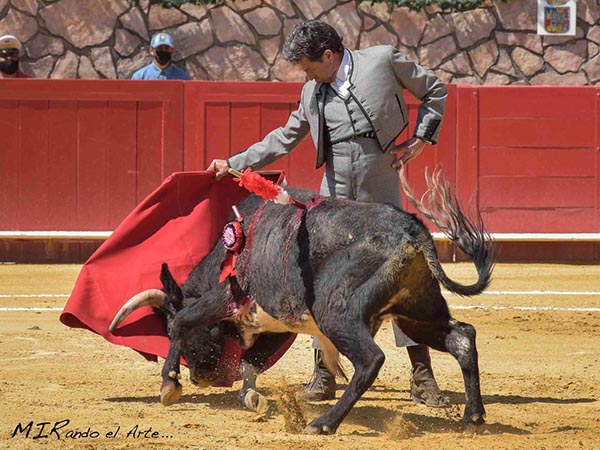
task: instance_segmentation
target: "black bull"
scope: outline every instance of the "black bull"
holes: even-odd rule
[[[311,192],[291,190],[291,194],[309,204],[306,210],[267,202],[253,195],[239,205],[247,242],[236,263],[237,275],[219,284],[220,266],[226,252],[220,240],[192,272],[180,289],[164,264],[161,274],[164,289],[145,292],[130,301],[114,319],[111,330],[135,307],[151,304],[166,315],[171,345],[162,370],[161,402],[168,405],[177,402],[182,394],[179,379],[181,356],[188,362],[192,383],[206,385],[216,378],[225,335],[235,335],[245,348],[252,347],[245,362],[259,366],[281,340],[276,333],[304,333],[318,336],[323,347],[325,364],[335,373],[341,375],[338,350],[353,364],[354,373],[343,395],[331,409],[308,425],[305,432],[326,434],[334,432],[354,405],[375,380],[385,358],[374,337],[384,319],[391,318],[414,341],[453,355],[458,361],[464,378],[466,401],[463,422],[468,429],[484,424],[485,409],[482,404],[474,326],[453,320],[439,285],[465,297],[481,293],[489,284],[494,260],[492,244],[480,221],[472,222],[465,217],[453,196],[434,184],[429,186],[439,197],[419,210],[431,219],[474,261],[479,279],[472,285],[463,285],[449,279],[440,264],[431,234],[416,216],[390,205],[357,202],[338,198],[315,198]]]

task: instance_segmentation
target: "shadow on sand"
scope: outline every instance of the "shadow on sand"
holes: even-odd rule
[[[372,394],[366,393],[350,412],[344,422],[366,428],[371,431],[360,432],[356,431],[352,434],[368,437],[393,432],[395,426],[402,425],[402,422],[411,424],[417,430],[415,434],[432,433],[463,433],[462,413],[464,402],[464,392],[443,391],[450,399],[453,406],[447,409],[440,409],[435,411],[444,411],[445,417],[432,416],[430,410],[423,406],[423,414],[413,413],[404,413],[397,411],[397,407],[411,403],[408,391],[375,386],[371,388]],[[178,403],[170,407],[174,411],[194,410],[201,404],[210,409],[225,411],[231,410],[238,411],[243,410],[237,390],[227,390],[187,394],[183,395]],[[530,403],[569,404],[595,402],[590,398],[561,399],[550,397],[527,397],[516,395],[496,395],[483,395],[484,406],[495,403],[506,404],[525,404]],[[478,432],[497,435],[503,434],[526,435],[532,432],[505,424],[491,422],[484,425]],[[335,404],[335,400],[305,404],[306,414],[309,421],[323,414]],[[107,402],[124,403],[155,403],[160,407],[160,399],[158,395],[141,397],[115,397],[107,398]],[[266,388],[261,391],[269,400],[271,414],[278,414],[274,390]],[[390,408],[386,407],[369,405],[370,402],[381,402],[390,400]],[[341,394],[341,389],[338,389],[337,400]],[[382,397],[381,392],[390,394]],[[303,388],[299,385],[298,390]]]

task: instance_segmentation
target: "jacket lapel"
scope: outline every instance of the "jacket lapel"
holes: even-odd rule
[[[349,89],[354,89],[354,85],[356,77],[357,70],[356,69],[356,60],[355,56],[351,50],[347,49],[346,49],[348,52],[350,60],[350,72],[348,77],[349,85],[350,83]]]
[[[325,100],[326,84],[321,83],[316,90],[316,96],[318,112],[318,129],[317,152],[317,158],[316,167],[319,168],[325,161],[325,123],[324,110]]]

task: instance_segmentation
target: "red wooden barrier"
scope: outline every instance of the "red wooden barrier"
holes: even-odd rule
[[[600,208],[598,190],[600,183],[600,143],[598,135],[600,128],[599,104],[600,89],[583,87],[482,87],[477,89],[479,100],[476,107],[478,137],[477,152],[479,163],[476,173],[479,185],[479,200],[487,224],[494,232],[556,232],[571,233],[600,231]]]
[[[112,230],[134,206],[156,187],[169,174],[183,168],[183,88],[182,82],[140,82],[101,80],[3,80],[0,84],[0,134],[3,138],[0,148],[0,230]]]
[[[206,82],[190,82],[185,85],[186,103],[185,128],[185,170],[204,170],[214,158],[224,159],[243,150],[263,137],[272,130],[285,124],[291,112],[296,109],[302,87],[302,83]],[[285,170],[287,181],[292,185],[305,187],[318,190],[322,171],[314,170],[316,157],[312,142],[309,137],[289,155],[265,168]]]
[[[276,127],[283,125],[299,99],[301,83],[77,80],[1,80],[0,95],[0,231],[47,230],[110,230],[172,171],[204,169],[212,159],[226,157],[244,149]],[[600,225],[600,87],[480,87],[450,84],[447,110],[439,142],[409,165],[409,179],[418,194],[424,190],[423,170],[441,164],[465,205],[471,201],[481,209],[490,231],[497,233],[599,233]],[[309,137],[292,154],[268,167],[285,170],[289,184],[318,189],[323,171],[315,171],[315,151]],[[398,139],[403,140],[412,134],[419,102],[407,95],[411,125]]]
[[[246,148],[259,140],[272,130],[285,124],[291,112],[296,109],[303,83],[203,82],[188,82],[185,87],[186,99],[185,130],[185,170],[203,170],[215,158],[224,159]],[[456,113],[455,96],[456,86],[449,86],[450,93],[447,106],[446,120],[451,126],[444,126],[438,144],[430,148],[409,166],[408,175],[417,192],[423,192],[425,187],[423,172],[426,167],[432,169],[438,165],[443,165],[451,182],[455,181],[455,131]],[[315,170],[316,154],[312,141],[309,137],[289,155],[265,168],[285,170],[287,180],[291,185],[305,187],[318,192],[324,169]],[[410,125],[399,137],[398,141],[406,140],[413,134],[419,102],[407,94],[407,104],[409,109]]]
[[[419,195],[425,192],[426,186],[424,175],[425,171],[431,172],[438,167],[443,168],[445,175],[454,186],[457,182],[457,126],[457,85],[448,85],[449,94],[446,103],[446,110],[437,145],[426,147],[422,154],[411,161],[407,166],[408,179],[416,194]],[[397,139],[398,143],[409,139],[413,134],[420,102],[408,93],[405,98],[409,111],[409,125]],[[414,212],[414,208],[404,198],[404,208]]]

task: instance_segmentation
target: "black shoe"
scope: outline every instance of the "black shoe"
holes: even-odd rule
[[[329,372],[329,371],[322,362],[322,352],[315,349],[315,365],[312,379],[306,386],[302,396],[305,400],[314,401],[330,400],[335,399],[336,383],[335,376]]]
[[[418,404],[423,404],[430,407],[439,408],[444,408],[450,406],[450,399],[441,392],[432,372],[424,368],[419,368],[414,370],[411,382],[411,399]],[[415,373],[419,373],[419,375],[415,377]]]
[[[434,377],[428,347],[423,345],[416,345],[407,347],[412,366],[411,393],[411,398],[414,402],[431,407],[441,408],[450,406],[450,399],[442,393]]]

